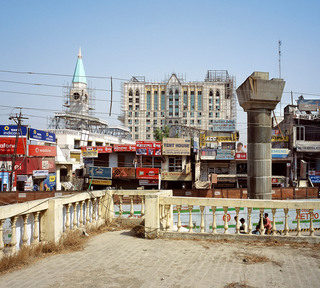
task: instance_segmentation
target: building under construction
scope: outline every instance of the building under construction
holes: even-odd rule
[[[123,84],[122,115],[118,118],[129,129],[134,140],[154,140],[153,132],[158,128],[163,130],[165,126],[169,126],[174,132],[180,136],[191,136],[199,133],[200,130],[216,132],[222,131],[226,131],[226,127],[231,127],[235,131],[236,115],[235,79],[229,76],[227,70],[208,70],[204,81],[194,81],[186,82],[184,78],[176,74],[172,74],[169,78],[161,82],[147,82],[143,76],[134,76],[130,81]]]

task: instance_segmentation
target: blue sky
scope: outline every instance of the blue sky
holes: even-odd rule
[[[278,40],[282,40],[281,75],[286,82],[281,107],[291,102],[290,91],[297,92],[293,94],[295,99],[302,93],[307,98],[320,98],[319,77],[320,58],[319,54],[320,40],[319,1],[172,1],[20,1],[6,1],[1,4],[2,17],[0,19],[1,34],[0,57],[0,71],[25,71],[67,75],[57,76],[0,72],[0,122],[7,125],[9,113],[18,113],[16,106],[37,110],[22,109],[22,112],[29,118],[25,123],[39,129],[46,129],[48,115],[53,117],[53,111],[61,111],[62,105],[63,85],[70,84],[75,66],[79,47],[81,47],[86,74],[93,76],[103,76],[124,79],[130,79],[132,75],[143,75],[149,80],[160,81],[173,72],[185,75],[187,81],[203,80],[207,70],[228,70],[229,74],[236,78],[237,88],[254,71],[270,72],[270,79],[279,77],[278,54]],[[90,87],[96,88],[95,97],[104,101],[96,101],[96,115],[114,124],[120,111],[120,80],[114,80],[114,96],[113,115],[108,117],[110,92],[101,90],[110,90],[110,80],[106,79],[89,78]],[[245,135],[246,114],[238,106],[238,125],[241,135]],[[52,86],[34,85],[30,84],[43,84]],[[14,83],[10,82],[23,82],[28,84]]]

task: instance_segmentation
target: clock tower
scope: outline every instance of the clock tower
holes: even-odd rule
[[[89,98],[87,86],[87,82],[81,53],[81,49],[80,47],[72,82],[72,86],[69,93],[69,113],[72,113],[84,115],[89,115]]]

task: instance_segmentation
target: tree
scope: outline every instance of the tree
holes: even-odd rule
[[[158,141],[162,141],[163,138],[168,138],[169,136],[170,129],[169,126],[165,126],[163,130],[162,130],[159,128],[158,128],[154,131],[154,135],[153,135],[155,140]]]

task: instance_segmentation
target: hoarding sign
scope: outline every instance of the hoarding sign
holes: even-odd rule
[[[235,129],[235,120],[224,120],[220,119],[222,120],[213,120],[213,131],[234,131]]]
[[[165,155],[190,155],[190,150],[191,146],[190,139],[176,138],[164,138],[163,141],[163,150],[162,154]]]
[[[112,146],[97,146],[98,153],[112,153]]]
[[[136,141],[136,155],[158,156],[161,156],[161,142],[159,141]]]
[[[192,181],[192,174],[186,174],[182,172],[162,172],[161,175],[161,179],[167,181]]]
[[[97,179],[93,179],[91,183],[93,185],[112,185],[112,180],[105,180]]]
[[[53,143],[57,142],[56,141],[56,137],[54,133],[52,133],[45,131],[40,130],[32,128],[30,128],[29,131],[29,138],[30,140],[41,141]]]
[[[36,170],[48,170],[50,174],[51,173],[55,173],[56,169],[55,168],[55,158],[53,157],[43,159],[39,157],[40,158],[30,158],[28,159],[28,163],[26,168],[27,172],[26,174],[33,174],[33,171]]]
[[[93,166],[95,167],[89,167],[89,177],[92,178],[98,178],[111,179],[112,177],[112,168],[108,167],[99,167]]]
[[[232,154],[234,154],[232,150],[223,149],[219,149],[218,151],[217,149],[217,153],[216,160],[234,160],[235,156]]]
[[[16,125],[0,125],[0,136],[5,137],[16,137],[17,132],[18,128],[18,126]],[[19,135],[20,136],[26,137],[27,135],[27,129],[25,126],[21,126],[20,130]]]
[[[315,141],[310,141],[306,143],[302,143],[305,141],[299,142],[297,140],[296,146],[296,150],[300,152],[320,152],[320,147],[319,142]]]
[[[289,149],[272,149],[272,158],[274,159],[279,158],[284,159],[282,158],[287,158],[290,151]]]
[[[312,183],[320,183],[320,176],[318,175],[309,175],[309,177]]]
[[[236,153],[235,155],[235,159],[238,160],[246,160],[247,158],[247,153]]]
[[[0,154],[4,155],[5,154],[12,154],[14,153],[15,145],[16,138],[12,137],[0,137]],[[17,153],[18,154],[25,155],[27,150],[26,145],[26,138],[18,138]]]
[[[112,177],[113,179],[118,178],[135,179],[136,177],[136,173],[135,168],[131,167],[113,167],[112,170]]]
[[[139,179],[158,179],[159,177],[159,168],[136,168],[136,178]]]
[[[56,173],[50,173],[44,181],[44,184],[46,184],[48,188],[48,190],[52,191],[55,190],[56,190]]]
[[[114,152],[135,152],[136,150],[136,145],[134,144],[114,144],[113,146]]]
[[[57,155],[56,148],[55,146],[51,146],[35,145],[29,145],[29,156],[55,156]]]
[[[143,180],[139,180],[139,185],[141,186],[145,186],[158,185],[158,180],[154,180],[148,179],[150,180],[145,179],[141,179]]]
[[[81,153],[84,158],[97,158],[98,156],[98,151],[97,147],[85,146],[86,147],[81,147]]]
[[[48,170],[33,170],[32,176],[33,175],[35,177],[44,177],[48,176],[49,172]]]
[[[271,142],[289,142],[289,136],[273,135],[271,137]]]

